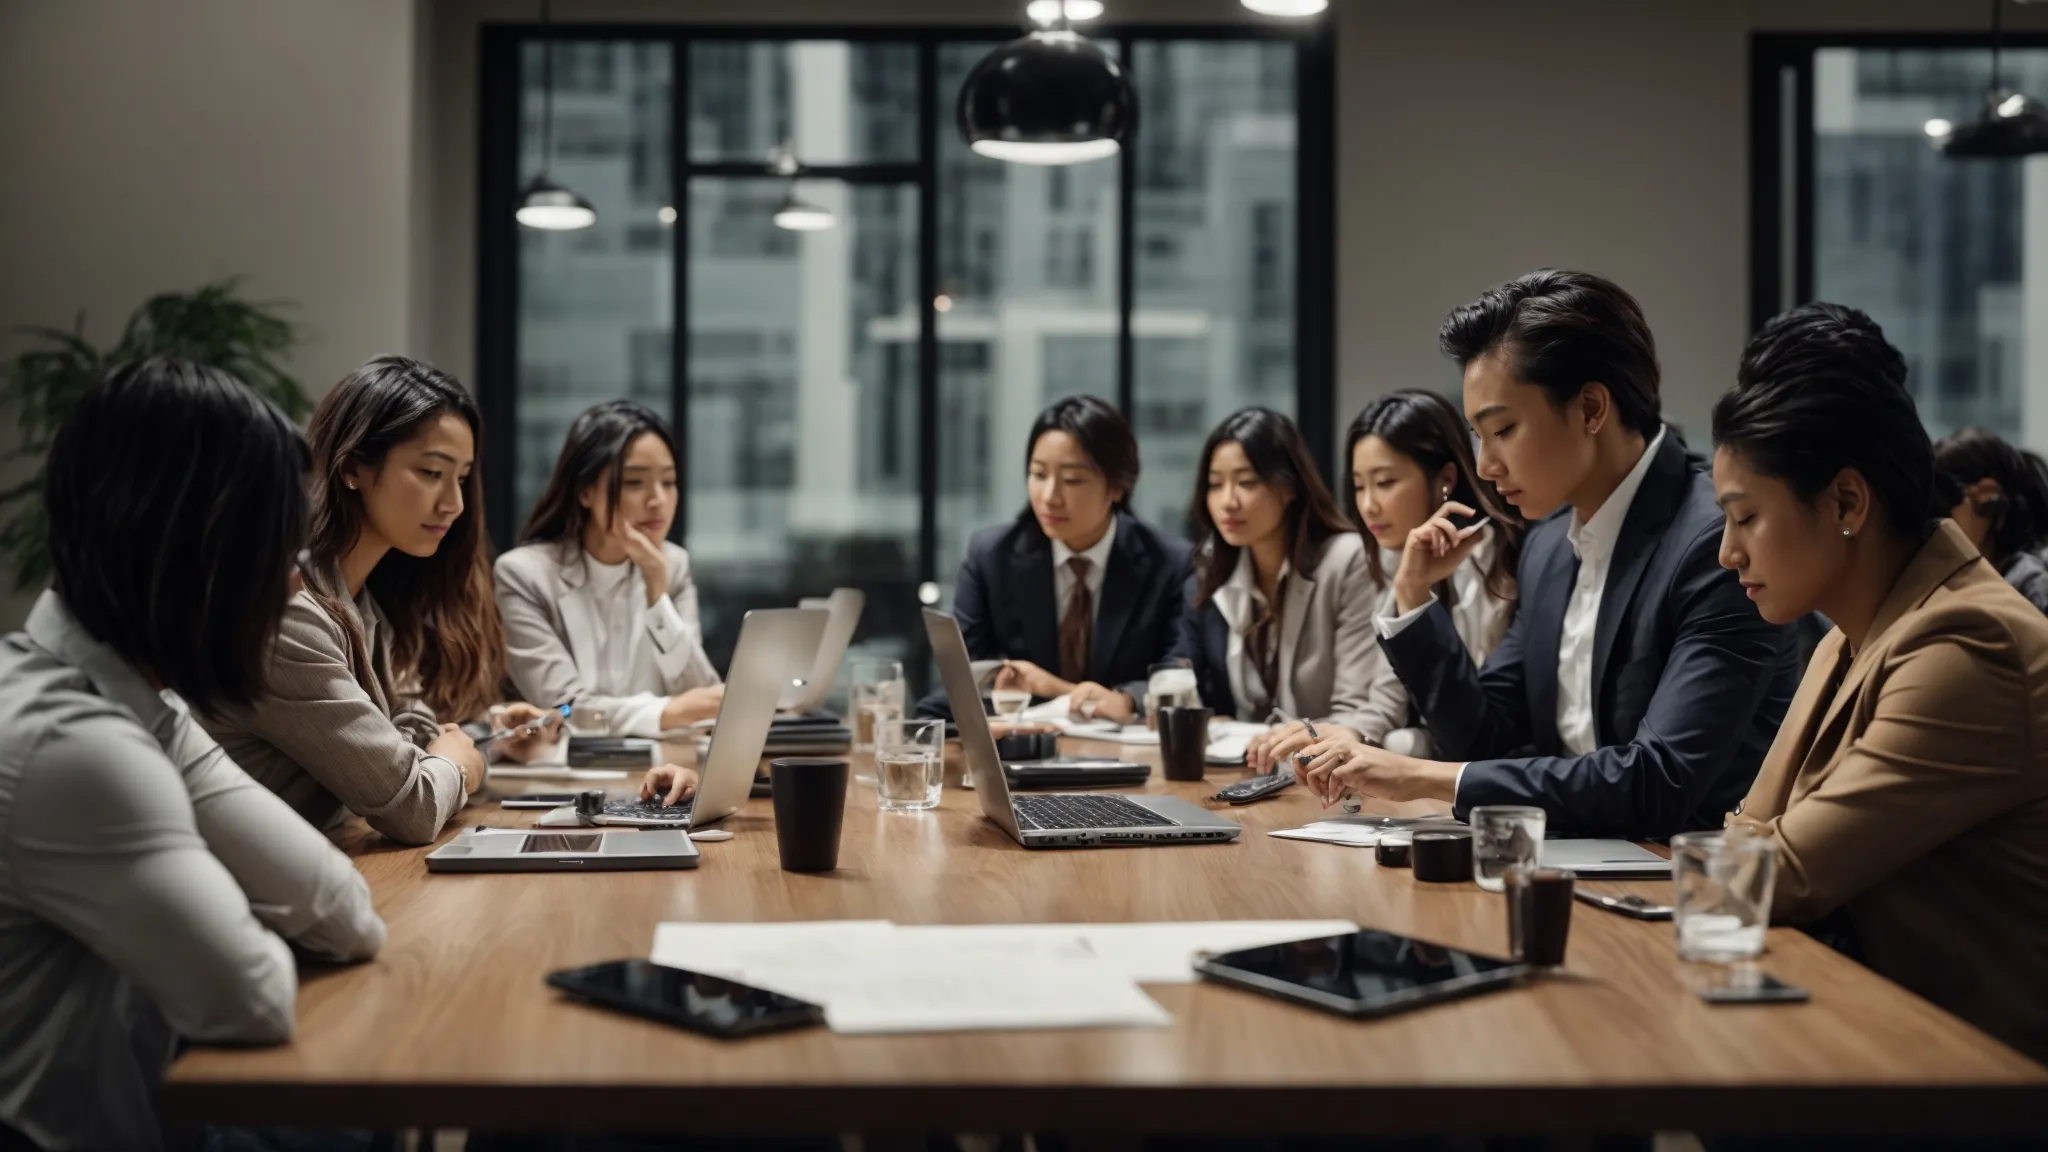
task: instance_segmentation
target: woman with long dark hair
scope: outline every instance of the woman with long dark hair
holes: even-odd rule
[[[628,400],[591,407],[573,421],[550,480],[521,533],[521,544],[496,563],[496,596],[505,625],[513,683],[529,700],[572,700],[579,715],[603,714],[602,726],[609,734],[650,737],[716,715],[723,694],[720,678],[704,649],[688,552],[667,540],[678,506],[678,453],[666,424],[648,408]]]
[[[1450,576],[1433,586],[1434,595],[1445,604],[1475,664],[1482,664],[1504,636],[1516,607],[1516,573],[1524,527],[1520,517],[1501,501],[1491,484],[1478,477],[1469,433],[1460,412],[1444,397],[1427,390],[1400,390],[1381,397],[1361,411],[1347,432],[1345,463],[1353,523],[1378,545],[1366,552],[1374,586],[1382,592],[1376,615],[1396,615],[1392,589],[1401,568],[1415,569],[1424,558],[1430,541],[1416,536],[1447,502],[1480,510],[1486,521],[1478,530],[1483,539]],[[1390,731],[1408,724],[1412,705],[1391,663],[1380,662],[1370,697],[1379,708],[1359,735],[1367,744],[1379,744]]]
[[[2039,1060],[2048,1058],[2048,882],[2048,621],[2008,584],[1931,498],[1935,456],[1908,388],[1906,362],[1868,315],[1824,302],[1795,309],[1771,321],[1748,345],[1734,387],[1713,409],[1714,486],[1726,520],[1719,553],[1764,619],[1784,624],[1818,611],[1835,626],[1814,652],[1797,695],[1727,833],[1765,838],[1778,849],[1771,915],[1775,922],[1810,926],[1854,949],[1873,970]]]
[[[281,1044],[293,1030],[298,951],[343,962],[372,956],[386,938],[365,882],[346,856],[226,757],[186,710],[245,704],[266,692],[271,641],[291,593],[293,558],[304,540],[306,443],[280,412],[225,373],[185,361],[158,359],[118,367],[85,393],[63,423],[45,463],[52,587],[37,600],[23,631],[0,639],[0,973],[0,1148],[159,1149],[165,1146],[153,1099],[159,1078],[184,1043]]]
[[[2048,464],[2039,455],[2015,447],[1988,430],[1970,426],[1934,443],[1937,508],[1953,520],[2008,582],[2044,612],[2048,612],[2048,565],[2037,552],[2048,539]]]
[[[1177,635],[1188,560],[1188,545],[1147,525],[1128,510],[1140,469],[1136,439],[1124,416],[1100,397],[1080,396],[1058,399],[1039,414],[1026,437],[1026,506],[1012,522],[984,529],[972,538],[956,584],[954,611],[972,658],[1003,660],[996,686],[1026,690],[1038,698],[1068,697],[1070,714],[1129,722],[1143,709],[1148,668],[1169,653]],[[924,712],[946,715],[945,695],[939,691],[920,704]]]
[[[253,703],[212,710],[205,723],[237,761],[319,827],[353,810],[382,834],[405,843],[429,843],[485,780],[485,758],[456,722],[481,717],[497,697],[504,677],[504,637],[492,595],[476,462],[481,419],[468,393],[454,379],[419,361],[388,355],[373,359],[339,382],[319,403],[308,429],[313,459],[312,529],[304,569],[305,589],[287,606],[275,646],[268,690]],[[553,727],[537,736],[501,740],[498,749],[513,759],[528,759],[556,737]],[[543,718],[539,709],[523,702],[507,709],[497,722],[521,728]]]
[[[1378,724],[1367,715],[1378,650],[1372,622],[1376,597],[1365,545],[1339,511],[1292,419],[1270,409],[1254,407],[1237,412],[1218,425],[1203,445],[1189,512],[1190,532],[1196,541],[1188,604],[1175,654],[1193,662],[1203,702],[1219,715],[1260,723],[1280,713],[1293,718],[1249,742],[1247,766],[1265,772],[1311,741],[1301,720],[1358,734]]]

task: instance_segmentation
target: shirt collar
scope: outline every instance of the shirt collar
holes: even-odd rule
[[[1658,433],[1647,445],[1640,458],[1590,520],[1582,523],[1575,509],[1568,530],[1568,539],[1575,553],[1582,562],[1592,558],[1603,562],[1612,553],[1635,497],[1666,436],[1665,429],[1660,425]]]
[[[87,677],[99,696],[128,709],[162,744],[168,742],[175,724],[185,715],[185,705],[175,692],[153,688],[132,665],[84,629],[54,590],[45,590],[36,601],[25,624],[25,632],[36,645]]]
[[[1061,540],[1052,540],[1053,562],[1056,571],[1065,567],[1070,559],[1077,555],[1090,561],[1090,575],[1104,571],[1112,550],[1117,532],[1117,518],[1113,513],[1108,528],[1097,542],[1086,550],[1077,553]]]

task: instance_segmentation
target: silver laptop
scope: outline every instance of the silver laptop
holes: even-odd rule
[[[1237,841],[1242,826],[1195,805],[1172,797],[1087,793],[1074,794],[1044,793],[1013,798],[984,713],[962,634],[952,616],[927,609],[923,615],[949,703],[960,731],[963,752],[985,815],[1026,848],[1083,847]]]
[[[827,598],[805,598],[798,604],[802,609],[823,608],[830,614],[808,674],[800,679],[795,679],[784,689],[779,703],[781,711],[801,716],[821,710],[835,683],[864,609],[865,593],[857,589],[843,587],[834,590]]]
[[[586,828],[536,830],[470,829],[426,857],[430,872],[493,872],[650,870],[696,868],[700,855],[685,831],[610,831]]]
[[[601,824],[646,828],[687,828],[709,824],[737,812],[748,797],[765,747],[782,687],[810,667],[829,619],[828,611],[817,609],[772,609],[749,611],[744,618],[709,747],[699,758],[700,782],[695,799],[664,809],[658,799],[644,803],[636,797],[610,800],[597,820]]]

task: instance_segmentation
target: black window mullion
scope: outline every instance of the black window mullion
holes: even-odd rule
[[[690,337],[689,318],[690,228],[690,85],[689,38],[677,33],[671,39],[670,149],[671,197],[673,202],[672,251],[671,422],[677,446],[683,455],[676,514],[670,537],[680,543],[686,543],[692,487],[690,479],[693,457],[690,441]]]
[[[524,179],[519,162],[523,128],[523,34],[515,30],[485,28],[480,73],[480,107],[487,110],[479,134],[478,176],[480,189],[477,246],[476,364],[471,385],[484,419],[485,530],[501,551],[511,546],[516,527],[519,276],[520,269],[516,198]]]
[[[937,171],[940,123],[937,111],[937,46],[934,38],[924,37],[918,44],[919,148],[917,171],[919,233],[917,278],[918,350],[918,475],[919,503],[917,580],[936,581],[938,569],[938,491],[940,483],[939,364],[935,301],[939,291]]]
[[[1296,250],[1295,318],[1296,322],[1297,420],[1324,475],[1335,483],[1336,390],[1335,175],[1336,119],[1334,40],[1331,22],[1326,21],[1302,39],[1297,47]]]
[[[1118,231],[1118,328],[1116,356],[1117,395],[1119,408],[1135,426],[1135,350],[1132,326],[1135,297],[1135,217],[1137,165],[1135,155],[1144,124],[1144,111],[1141,107],[1119,152]],[[1133,38],[1125,37],[1118,41],[1122,64],[1129,71],[1135,63]]]

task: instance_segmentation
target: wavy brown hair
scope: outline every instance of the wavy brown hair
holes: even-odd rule
[[[433,556],[422,558],[392,550],[373,569],[366,585],[392,628],[394,674],[417,677],[425,703],[443,720],[463,721],[484,712],[497,698],[504,675],[505,640],[492,592],[488,549],[483,530],[481,460],[463,482],[464,509]],[[464,419],[481,448],[481,417],[471,397],[455,379],[420,361],[390,354],[372,359],[339,382],[320,402],[308,427],[314,469],[309,582],[360,653],[361,641],[338,599],[347,589],[320,586],[358,540],[367,521],[361,496],[343,483],[348,467],[378,468],[393,448],[414,438],[426,423],[448,413]],[[352,657],[352,671],[362,680],[369,672]]]
[[[1227,544],[1208,510],[1208,475],[1215,452],[1225,443],[1236,442],[1261,480],[1291,493],[1283,517],[1287,557],[1295,571],[1305,576],[1312,574],[1330,539],[1353,531],[1338,508],[1293,420],[1269,408],[1251,407],[1227,417],[1209,436],[1201,451],[1188,516],[1189,533],[1196,543],[1193,565],[1198,582],[1194,605],[1200,607],[1230,578],[1238,562],[1239,547]]]
[[[1343,462],[1345,493],[1355,494],[1357,478],[1353,466],[1356,448],[1367,436],[1376,436],[1418,465],[1431,484],[1446,464],[1455,465],[1456,478],[1448,498],[1477,510],[1492,519],[1497,543],[1484,581],[1487,591],[1498,600],[1509,601],[1517,597],[1516,575],[1525,524],[1499,497],[1495,486],[1478,476],[1470,436],[1462,416],[1447,399],[1429,390],[1409,389],[1385,394],[1364,409],[1348,429]],[[1366,550],[1375,586],[1385,587],[1391,575],[1385,571],[1378,546]],[[1365,525],[1354,494],[1346,505],[1351,521],[1364,533]],[[1447,579],[1436,591],[1446,605],[1456,604],[1455,590]]]

